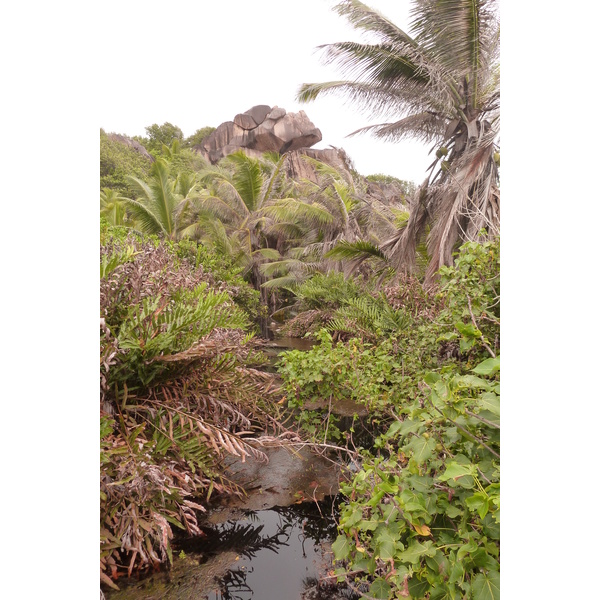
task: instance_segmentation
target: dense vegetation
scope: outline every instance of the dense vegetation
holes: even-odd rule
[[[384,138],[412,133],[441,144],[429,178],[420,188],[379,173],[368,177],[305,157],[317,181],[297,181],[288,176],[287,155],[266,154],[257,159],[238,151],[212,166],[194,149],[213,128],[201,128],[188,138],[172,123],[146,127],[147,136],[130,140],[101,131],[100,369],[101,517],[101,580],[105,586],[116,587],[119,577],[173,562],[171,541],[176,530],[197,536],[199,517],[214,496],[244,493],[224,478],[220,465],[225,454],[262,457],[260,435],[282,433],[281,410],[301,408],[293,429],[306,440],[342,449],[353,474],[344,485],[338,537],[333,545],[337,575],[365,598],[499,599],[499,383],[500,361],[499,192],[496,153],[497,67],[495,60],[496,25],[488,2],[476,2],[472,13],[458,1],[433,9],[430,2],[415,2],[415,39],[355,0],[340,2],[337,10],[357,27],[379,34],[383,45],[333,44],[328,56],[346,68],[360,67],[369,80],[303,86],[302,97],[307,100],[331,90],[403,115],[399,121],[373,129]],[[284,352],[277,376],[259,370],[263,358],[255,341],[274,318],[288,336],[310,336],[318,342],[309,352]],[[401,192],[398,202],[385,202],[368,192],[372,186],[392,185]],[[341,404],[357,407],[351,427],[344,427],[331,408]],[[482,35],[458,42],[475,28]],[[370,436],[358,435],[359,422]]]
[[[331,421],[331,410],[304,411],[300,420],[306,434],[322,440],[325,431],[329,440],[340,442],[343,436],[357,452],[355,459],[362,466],[352,480],[341,488],[347,499],[340,518],[340,534],[333,546],[335,557],[345,565],[337,570],[342,579],[349,571],[354,587],[360,579],[368,582],[368,598],[390,598],[396,593],[415,598],[499,598],[499,369],[499,243],[464,244],[454,267],[442,267],[439,291],[433,297],[414,292],[419,282],[407,281],[388,291],[387,298],[375,304],[363,296],[360,310],[340,311],[319,334],[321,344],[309,352],[287,352],[280,369],[289,401],[298,407],[322,397],[334,404],[345,399],[366,406],[379,434],[370,448],[355,447],[351,431],[342,434]],[[358,334],[345,342],[333,343],[333,331]],[[353,308],[361,304],[340,294],[338,305]],[[408,292],[413,306],[404,300]]]

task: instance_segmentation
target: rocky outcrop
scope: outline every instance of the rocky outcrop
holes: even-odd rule
[[[282,154],[303,148],[308,148],[322,140],[321,131],[312,123],[303,110],[296,113],[287,113],[285,109],[276,106],[272,108],[267,105],[257,105],[243,113],[236,115],[233,120],[223,123],[210,135],[203,142],[199,151],[213,164],[232,152],[242,149],[251,155],[257,156],[265,152],[276,152]]]
[[[154,162],[154,158],[148,152],[144,146],[138,142],[126,136],[114,133],[107,134],[107,138],[112,141],[116,141],[131,148],[152,162]]]

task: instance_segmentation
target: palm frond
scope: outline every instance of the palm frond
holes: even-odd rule
[[[391,141],[396,142],[408,138],[419,140],[426,142],[436,142],[442,140],[447,127],[447,119],[431,112],[423,112],[410,115],[398,121],[390,123],[375,124],[363,127],[349,134],[348,137],[365,133],[371,133],[376,137],[385,141]]]
[[[259,161],[246,155],[242,150],[231,154],[224,158],[223,161],[234,165],[234,172],[232,178],[233,185],[246,206],[249,212],[259,209],[263,198],[261,193],[264,180]]]

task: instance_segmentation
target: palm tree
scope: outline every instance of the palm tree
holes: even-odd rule
[[[265,275],[277,277],[263,284],[267,287],[281,287],[298,285],[315,273],[342,269],[342,265],[326,258],[326,253],[341,241],[354,241],[364,236],[356,217],[363,203],[362,197],[350,175],[345,175],[330,165],[307,156],[301,158],[312,165],[317,175],[317,182],[306,180],[296,183],[296,197],[277,200],[264,209],[264,214],[272,218],[274,222],[270,231],[282,231],[291,246],[282,260],[262,265],[261,270]]]
[[[458,241],[476,240],[484,228],[484,238],[499,235],[499,182],[497,144],[499,133],[499,27],[494,0],[414,0],[410,36],[376,11],[356,0],[345,0],[336,5],[336,11],[347,19],[354,28],[378,39],[379,43],[344,42],[325,45],[325,61],[337,65],[350,79],[323,83],[303,84],[297,98],[305,103],[329,93],[342,95],[371,114],[384,118],[387,122],[362,128],[352,134],[368,132],[381,139],[396,141],[409,137],[432,143],[437,156],[429,169],[428,176],[410,202],[410,217],[407,224],[382,244],[381,248],[396,266],[412,270],[415,264],[415,249],[429,227],[427,244],[430,260],[425,280],[430,283],[440,266],[452,264],[452,254]]]
[[[119,194],[118,190],[107,188],[103,188],[100,193],[101,215],[105,217],[112,225],[119,226],[124,225],[126,216],[126,208],[127,199]]]
[[[266,208],[283,194],[290,193],[283,168],[286,157],[266,155],[260,160],[246,155],[242,150],[227,156],[217,165],[200,171],[199,180],[208,186],[202,193],[200,206],[202,211],[195,225],[197,234],[214,245],[222,252],[229,255],[244,271],[253,286],[258,290],[265,279],[258,267],[267,260],[279,259],[284,245],[282,232],[272,231],[273,219],[266,214]]]
[[[138,193],[138,197],[134,199],[124,199],[138,226],[143,232],[147,233],[164,235],[171,239],[179,239],[189,233],[185,227],[192,203],[196,196],[197,185],[192,175],[184,174],[173,180],[170,176],[168,163],[163,159],[159,158],[153,163],[148,183],[131,175],[127,178]]]

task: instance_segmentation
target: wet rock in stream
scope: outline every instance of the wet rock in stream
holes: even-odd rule
[[[236,457],[230,456],[226,459],[224,475],[245,490],[248,495],[242,498],[234,497],[227,498],[221,505],[221,509],[261,510],[275,506],[284,507],[297,502],[321,500],[325,497],[337,494],[342,473],[340,464],[331,459],[311,451],[309,447],[286,445],[260,448],[268,455],[268,463],[261,462],[253,457],[247,457],[245,463]]]

